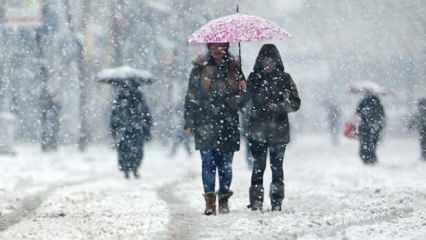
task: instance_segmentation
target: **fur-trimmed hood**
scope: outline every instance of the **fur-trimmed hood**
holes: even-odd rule
[[[193,59],[192,64],[195,66],[200,66],[215,65],[214,62],[213,58],[208,54],[203,54],[199,55]],[[228,56],[231,69],[233,67],[239,67],[240,64],[238,59],[232,55],[230,53]]]

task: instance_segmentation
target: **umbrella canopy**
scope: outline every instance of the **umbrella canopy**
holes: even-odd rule
[[[228,42],[232,43],[250,41],[258,41],[276,39],[284,39],[290,37],[289,33],[278,25],[268,20],[255,16],[240,14],[235,14],[216,19],[209,22],[191,35],[189,39],[189,43],[219,43]]]
[[[355,83],[350,86],[350,92],[353,93],[369,93],[381,95],[387,94],[385,88],[378,84],[374,82],[370,81],[361,81]]]
[[[107,84],[117,83],[130,80],[133,80],[141,84],[151,84],[154,80],[153,76],[149,71],[132,68],[128,66],[123,66],[121,67],[105,69],[97,74],[97,81],[103,83],[109,83]]]

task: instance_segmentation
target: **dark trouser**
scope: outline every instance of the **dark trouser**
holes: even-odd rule
[[[122,171],[137,170],[139,167],[143,158],[143,144],[144,146],[143,136],[140,134],[125,134],[120,140],[118,144],[118,158],[120,167]]]
[[[267,153],[269,147],[270,155],[270,161],[272,173],[272,181],[270,191],[271,202],[273,206],[274,204],[281,205],[281,203],[284,198],[284,179],[283,162],[286,144],[271,144],[250,140],[250,149],[254,159],[251,181],[251,187],[254,188],[263,187],[263,178],[266,167]]]
[[[360,147],[359,154],[360,152],[360,157],[365,164],[373,164],[377,162],[377,157],[376,152],[377,146],[380,136],[380,131],[374,131],[370,128],[366,128],[368,129],[360,129],[359,139],[360,141]]]
[[[219,178],[219,194],[225,194],[230,191],[230,187],[232,180],[232,168],[233,152],[228,153],[224,153],[216,150],[209,150],[207,151],[201,151],[202,165],[202,176],[204,191],[206,193],[216,192],[215,191],[216,172],[218,172]]]

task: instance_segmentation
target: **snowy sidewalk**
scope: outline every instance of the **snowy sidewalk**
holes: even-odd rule
[[[243,159],[236,159],[233,188],[236,193],[232,199],[232,214],[215,218],[201,217],[195,220],[198,231],[194,231],[191,239],[386,239],[426,239],[426,165],[417,159],[417,142],[409,140],[386,142],[380,149],[379,156],[381,161],[379,165],[373,167],[363,166],[357,156],[357,144],[353,142],[344,142],[340,147],[332,147],[323,139],[313,137],[309,138],[303,137],[289,147],[286,156],[286,199],[283,213],[273,213],[267,210],[265,213],[251,212],[244,207],[248,204],[248,187],[250,175],[245,169]],[[198,185],[200,178],[179,186],[179,196],[191,204],[192,208],[201,210],[203,206],[201,199],[193,198],[194,193],[201,190]],[[265,192],[269,192],[270,170],[266,169],[268,177],[265,183]],[[265,197],[265,207],[270,209],[269,196]]]
[[[116,169],[115,155],[111,150],[101,147],[92,149],[86,155],[80,155],[70,150],[64,150],[57,154],[45,156],[30,148],[19,149],[24,153],[16,159],[1,159],[5,164],[5,175],[0,177],[0,226],[3,218],[23,209],[23,198],[27,201],[29,212],[17,217],[18,221],[0,230],[0,239],[10,240],[21,239],[205,239],[407,239],[426,239],[426,164],[418,160],[417,142],[413,139],[387,140],[379,151],[379,164],[373,167],[363,166],[357,156],[357,146],[355,142],[345,141],[338,147],[331,146],[325,137],[298,137],[286,154],[286,196],[283,213],[267,212],[261,213],[247,210],[250,175],[241,152],[235,157],[233,189],[235,193],[231,200],[231,214],[213,217],[202,216],[203,205],[199,153],[190,158],[181,155],[171,158],[167,155],[168,150],[155,146],[149,146],[143,166],[141,180],[126,181]],[[269,191],[270,169],[266,170],[265,193]],[[269,209],[269,197],[265,196],[265,208]],[[18,195],[18,201],[12,201]]]

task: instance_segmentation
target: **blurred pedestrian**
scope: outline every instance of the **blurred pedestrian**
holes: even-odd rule
[[[190,134],[184,130],[184,124],[182,120],[183,119],[182,115],[183,111],[184,110],[183,105],[179,105],[177,106],[176,106],[174,111],[170,113],[178,117],[177,121],[173,122],[174,128],[173,127],[174,133],[172,136],[172,145],[170,153],[171,156],[174,156],[177,152],[179,148],[179,147],[183,146],[184,149],[188,157],[192,155],[191,140],[191,134]]]
[[[328,127],[332,142],[335,146],[339,144],[339,136],[341,124],[341,111],[339,107],[335,102],[329,101],[326,104],[327,111],[327,115]]]
[[[426,98],[422,98],[418,101],[417,108],[417,112],[413,117],[410,122],[409,127],[411,128],[415,128],[418,132],[420,141],[421,157],[425,162],[426,160]]]
[[[369,91],[366,91],[363,98],[356,109],[356,114],[360,117],[360,122],[358,128],[358,138],[360,142],[360,149],[359,151],[360,157],[365,164],[375,164],[378,160],[376,152],[377,146],[381,136],[383,130],[385,126],[385,119],[386,121],[385,111],[380,99],[377,94]]]
[[[113,103],[113,107],[111,117],[111,129],[117,145],[118,155],[118,159],[121,172],[122,170],[126,178],[128,178],[131,171],[135,178],[139,178],[138,170],[142,161],[144,153],[144,144],[151,139],[151,134],[152,118],[147,104],[142,93],[139,88],[139,84],[131,79],[116,83],[117,91],[118,91]]]

